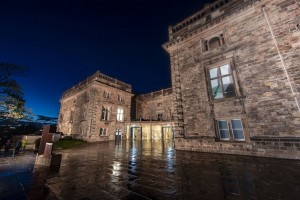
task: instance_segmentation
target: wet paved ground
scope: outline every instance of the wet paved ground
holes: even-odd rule
[[[32,151],[19,156],[0,157],[0,200],[45,199],[114,199],[222,199],[299,199],[300,191],[300,161],[252,157],[248,157],[190,152],[175,151],[171,142],[154,141],[132,142],[127,141],[117,145],[113,142],[86,144],[77,149],[57,151],[63,154],[62,163],[59,172],[51,172],[42,167],[34,167],[35,155]],[[49,196],[44,184],[52,191]]]
[[[37,199],[45,199],[47,198],[44,191],[44,187],[48,172],[44,167],[34,166],[35,158],[36,154],[32,151],[25,151],[22,155],[12,156],[12,151],[5,158],[2,151],[0,154],[0,200],[14,200]]]
[[[300,161],[264,158],[235,156],[228,155],[175,151],[171,142],[151,141],[136,142],[125,141],[118,145],[113,142],[86,144],[77,149],[59,151],[63,156],[59,173],[51,175],[47,180],[47,185],[57,198],[66,200],[73,199],[155,199],[159,200],[170,199],[186,200],[201,199],[289,199],[299,199],[300,191]]]

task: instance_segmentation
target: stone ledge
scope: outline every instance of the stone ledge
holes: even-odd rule
[[[256,137],[250,137],[250,140],[253,141],[267,141],[282,142],[300,142],[300,137],[271,137],[263,136],[265,137],[258,136],[254,136]]]

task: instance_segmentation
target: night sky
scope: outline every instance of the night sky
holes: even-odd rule
[[[59,112],[59,101],[63,92],[94,73],[98,70],[103,73],[132,85],[134,91],[140,93],[147,93],[171,86],[170,73],[170,63],[168,54],[163,49],[161,45],[168,41],[168,25],[174,25],[202,8],[209,0],[0,0],[0,62],[12,63],[27,66],[28,72],[23,76],[16,78],[23,87],[26,101],[26,107],[31,108],[36,115],[42,115],[52,117],[57,117]]]

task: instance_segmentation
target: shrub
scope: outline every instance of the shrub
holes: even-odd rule
[[[64,140],[59,140],[59,141],[54,143],[54,147],[52,148],[57,149],[66,149],[75,147],[80,145],[86,143],[85,141],[77,139],[62,139]]]

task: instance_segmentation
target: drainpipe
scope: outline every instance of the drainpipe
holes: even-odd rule
[[[300,110],[300,108],[298,100],[296,94],[294,90],[288,73],[286,67],[283,57],[279,49],[277,40],[276,40],[273,29],[270,22],[269,18],[266,12],[265,7],[263,7],[263,12],[267,22],[272,38],[278,53],[282,66],[283,69],[289,85],[293,98],[294,97],[296,105],[298,109],[299,112]]]

